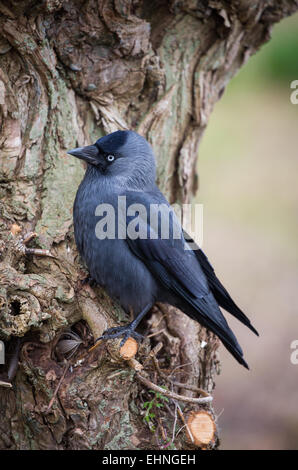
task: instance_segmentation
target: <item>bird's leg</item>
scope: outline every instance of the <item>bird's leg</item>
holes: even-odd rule
[[[122,326],[110,328],[104,332],[102,336],[96,339],[96,341],[106,339],[111,339],[123,336],[123,338],[120,344],[122,346],[130,336],[140,342],[143,338],[143,336],[135,331],[136,328],[140,322],[150,309],[153,306],[149,303],[137,316],[132,322],[125,326]]]

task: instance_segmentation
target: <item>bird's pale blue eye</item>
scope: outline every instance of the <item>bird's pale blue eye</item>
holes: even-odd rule
[[[110,154],[106,157],[106,158],[108,162],[113,162],[115,158],[114,155]]]

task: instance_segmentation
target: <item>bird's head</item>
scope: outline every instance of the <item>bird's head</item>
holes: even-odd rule
[[[155,182],[155,158],[150,144],[141,136],[135,132],[131,131],[116,131],[97,140],[95,144],[70,150],[67,153],[87,162],[92,170],[108,178],[116,178],[119,183],[132,188],[143,188]]]

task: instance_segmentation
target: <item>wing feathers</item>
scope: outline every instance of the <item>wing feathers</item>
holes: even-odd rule
[[[136,256],[140,258],[160,283],[179,300],[179,308],[188,315],[215,333],[238,362],[247,368],[249,368],[243,357],[242,349],[219,308],[218,304],[230,312],[256,333],[249,320],[233,301],[226,290],[217,278],[207,258],[201,250],[185,250],[185,240],[180,224],[181,239],[168,239],[159,237],[155,239],[149,238],[126,238],[129,247]],[[156,188],[156,193],[133,192],[126,192],[127,202],[143,204],[148,210],[152,201],[164,204],[168,204]],[[146,224],[142,233],[149,233],[151,229],[146,220],[140,220],[139,224]],[[173,225],[178,223],[173,217]],[[185,236],[188,242],[189,237]],[[169,294],[169,299],[173,298]]]

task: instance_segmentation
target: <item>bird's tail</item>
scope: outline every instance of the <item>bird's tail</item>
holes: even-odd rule
[[[249,369],[248,365],[244,359],[242,349],[219,308],[211,292],[203,298],[188,298],[188,305],[187,309],[183,303],[183,311],[192,318],[200,323],[200,324],[216,334],[222,342],[226,348],[240,364]]]
[[[252,325],[249,319],[238,307],[230,296],[228,292],[225,288],[221,283],[217,277],[214,270],[207,257],[201,249],[194,250],[194,252],[207,279],[209,287],[219,305],[235,317],[241,322],[245,325],[258,336],[259,336],[258,332]]]

